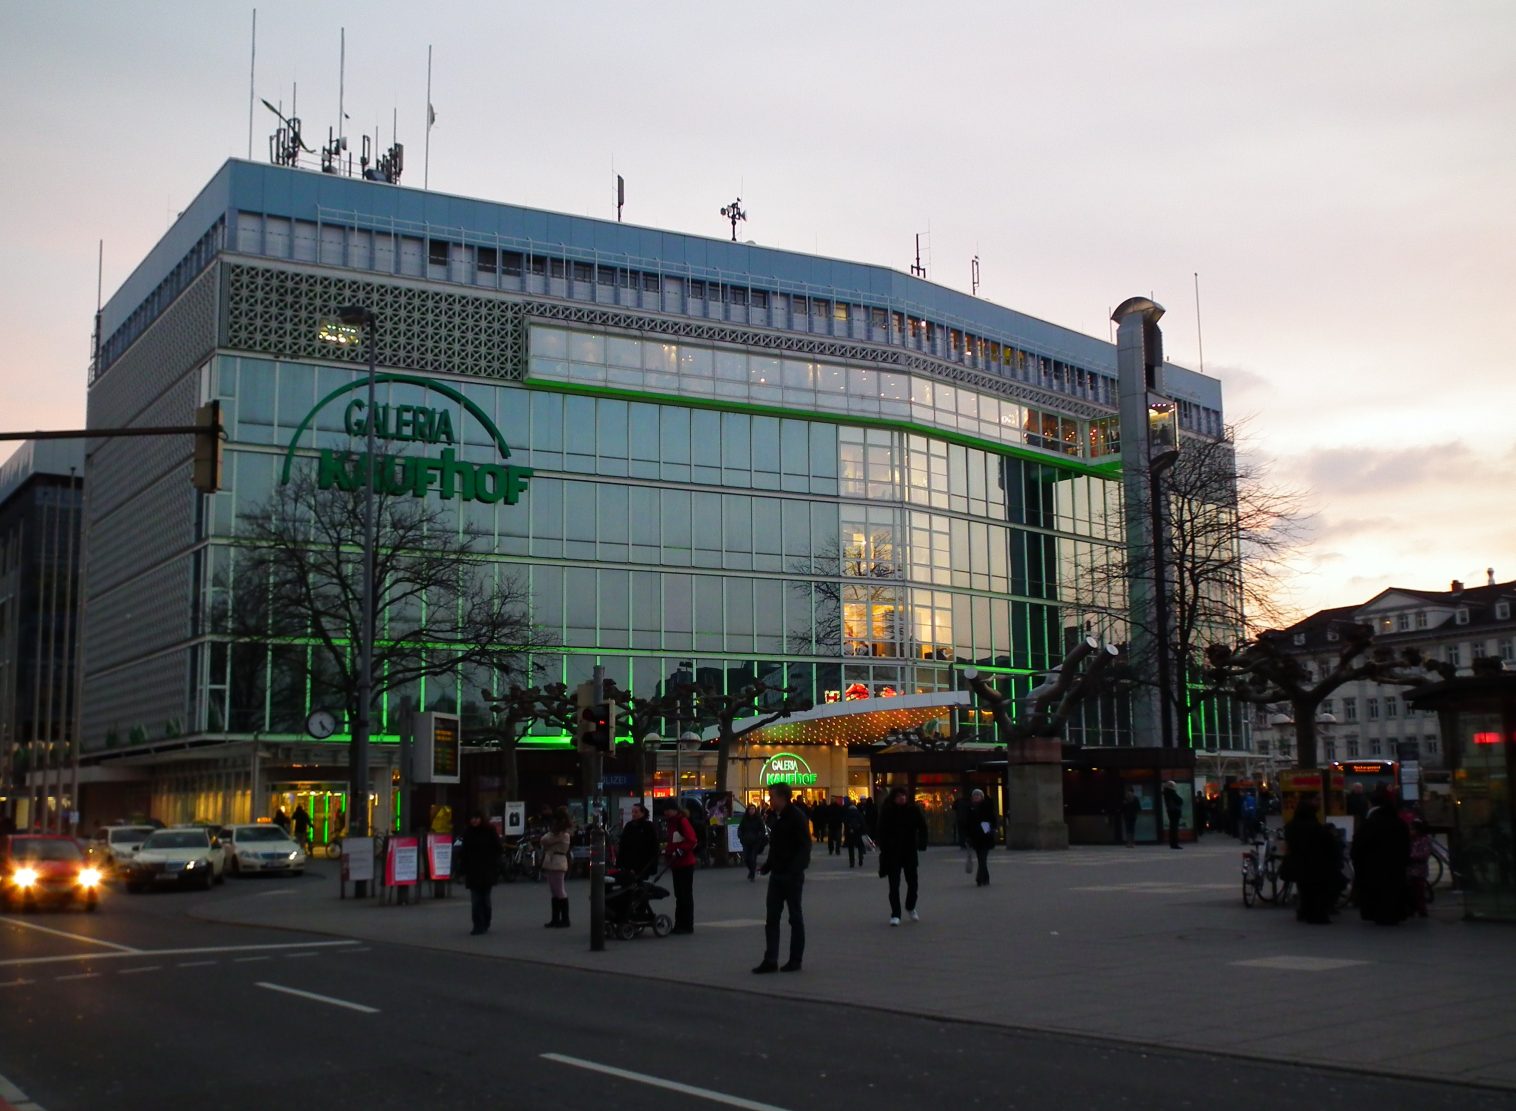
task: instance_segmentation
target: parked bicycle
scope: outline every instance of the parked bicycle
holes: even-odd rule
[[[1251,907],[1261,900],[1276,902],[1292,894],[1292,884],[1280,879],[1280,865],[1283,858],[1277,847],[1278,838],[1270,835],[1268,830],[1260,828],[1256,833],[1249,847],[1242,854],[1242,880],[1244,905]]]
[[[534,882],[542,878],[542,860],[539,838],[523,836],[513,843],[506,845],[502,852],[500,863],[500,877],[505,882],[515,882],[519,877]]]

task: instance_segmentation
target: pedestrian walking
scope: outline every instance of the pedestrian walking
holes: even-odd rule
[[[646,807],[639,803],[633,803],[632,816],[622,829],[617,848],[617,866],[631,882],[645,878],[655,870],[659,856],[657,832]]]
[[[840,855],[843,832],[843,806],[840,800],[833,798],[825,807],[827,831],[828,855]]]
[[[1121,806],[1121,817],[1123,826],[1125,846],[1130,847],[1135,847],[1135,833],[1137,821],[1142,809],[1141,800],[1134,786],[1127,786]]]
[[[549,831],[541,838],[542,868],[549,885],[552,910],[551,920],[544,924],[545,928],[568,928],[570,924],[570,910],[566,887],[566,880],[570,863],[573,828],[574,823],[566,808],[560,806],[553,814],[549,824]]]
[[[955,790],[951,802],[951,811],[953,815],[955,834],[955,843],[958,848],[968,849],[970,845],[968,834],[970,821],[969,812],[969,803]]]
[[[1171,779],[1164,783],[1162,794],[1168,827],[1170,849],[1182,849],[1179,840],[1179,832],[1183,809],[1183,801],[1177,789],[1177,784]]]
[[[694,871],[697,861],[697,843],[695,830],[689,818],[677,802],[669,800],[664,811],[667,839],[664,850],[675,897],[675,913],[672,934],[692,934],[694,930],[693,887]]]
[[[485,821],[483,811],[476,810],[471,813],[461,839],[460,854],[460,869],[471,898],[472,935],[481,935],[489,929],[492,919],[491,892],[499,873],[501,842],[494,826]]]
[[[769,853],[760,871],[770,878],[766,896],[765,949],[763,959],[752,971],[757,975],[778,971],[795,972],[801,971],[806,939],[802,905],[803,883],[811,852],[810,832],[797,808],[791,804],[792,788],[782,782],[770,788],[770,798],[775,814],[769,844]],[[780,938],[780,918],[787,909],[790,928],[789,960],[782,966],[777,963]]]
[[[866,822],[863,812],[850,796],[843,809],[844,840],[848,851],[849,867],[862,866],[867,852],[867,837]]]
[[[1258,827],[1258,801],[1253,792],[1247,791],[1242,796],[1240,809],[1241,819],[1239,837],[1245,843],[1252,841]]]
[[[289,817],[281,807],[277,809],[273,819],[273,823],[284,832],[289,834],[291,826]]]
[[[1315,796],[1305,796],[1297,807],[1295,814],[1285,828],[1286,855],[1282,870],[1282,878],[1293,882],[1298,891],[1296,920],[1310,924],[1330,924],[1330,913],[1335,900],[1341,871],[1338,856],[1339,850],[1335,832],[1319,821]]]
[[[899,926],[901,921],[900,882],[903,874],[906,882],[905,912],[912,921],[920,921],[916,908],[918,900],[918,852],[925,850],[927,843],[927,826],[920,808],[910,800],[904,786],[893,787],[887,802],[881,807],[877,841],[880,857],[879,874],[889,880],[890,926]]]
[[[1371,808],[1362,821],[1352,846],[1355,885],[1361,917],[1382,925],[1396,925],[1405,918],[1407,912],[1406,873],[1410,860],[1410,831],[1396,812],[1388,788],[1381,784],[1373,790]]]
[[[999,822],[993,803],[987,798],[983,790],[975,788],[971,793],[967,808],[968,822],[966,833],[968,844],[972,849],[977,860],[976,886],[987,886],[990,881],[987,860],[989,851],[994,846]]]
[[[749,806],[745,811],[738,827],[738,836],[750,882],[755,882],[758,857],[768,845],[768,831],[761,812],[756,806]]]

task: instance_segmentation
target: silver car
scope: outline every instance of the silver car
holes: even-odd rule
[[[108,826],[98,830],[90,840],[86,853],[91,862],[103,870],[122,871],[129,862],[134,852],[155,830],[153,826]]]
[[[277,825],[265,824],[245,824],[226,827],[220,832],[228,867],[233,874],[260,873],[266,872],[299,875],[303,874],[307,859],[305,851]]]

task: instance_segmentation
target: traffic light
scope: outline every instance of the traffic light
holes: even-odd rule
[[[610,751],[613,745],[616,706],[612,703],[602,702],[594,704],[582,712],[581,738],[584,746],[604,752]]]
[[[204,493],[214,494],[220,487],[222,464],[223,426],[220,401],[214,400],[197,407],[194,423],[199,430],[194,435],[192,482],[195,488]]]

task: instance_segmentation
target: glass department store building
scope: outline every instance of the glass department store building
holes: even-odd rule
[[[306,735],[305,664],[282,649],[250,653],[215,626],[242,518],[271,498],[288,454],[299,467],[353,447],[344,418],[365,379],[365,350],[322,343],[321,324],[339,304],[366,305],[378,318],[379,404],[415,432],[418,408],[446,416],[453,439],[408,445],[433,458],[444,445],[474,466],[479,496],[439,502],[492,539],[495,558],[530,589],[532,616],[562,646],[539,658],[535,681],[582,682],[595,666],[641,695],[683,675],[734,687],[757,677],[797,687],[821,704],[838,697],[944,695],[934,728],[980,729],[962,702],[961,667],[1002,669],[1010,683],[1034,684],[1097,613],[1121,612],[1126,602],[1100,570],[1123,545],[1114,345],[885,268],[236,160],[226,163],[103,309],[89,395],[90,427],[190,423],[199,403],[220,399],[228,435],[221,492],[203,497],[188,483],[187,438],[93,440],[87,466],[89,549],[85,612],[83,741],[86,823],[137,808],[167,820],[253,816],[296,801],[334,808],[346,776],[346,733],[319,742]],[[1164,368],[1187,435],[1222,434],[1220,383],[1174,366]],[[461,712],[466,729],[482,720],[476,681],[456,678],[411,691],[427,709]],[[1086,745],[1134,745],[1119,706],[1091,703],[1068,737]],[[379,711],[374,794],[386,808],[399,691]],[[821,776],[834,792],[859,785],[859,745],[882,738],[850,735]],[[531,474],[514,505],[501,495],[503,453]],[[438,499],[442,470],[418,464],[422,496]],[[1237,745],[1230,719],[1204,725],[1223,748]]]

